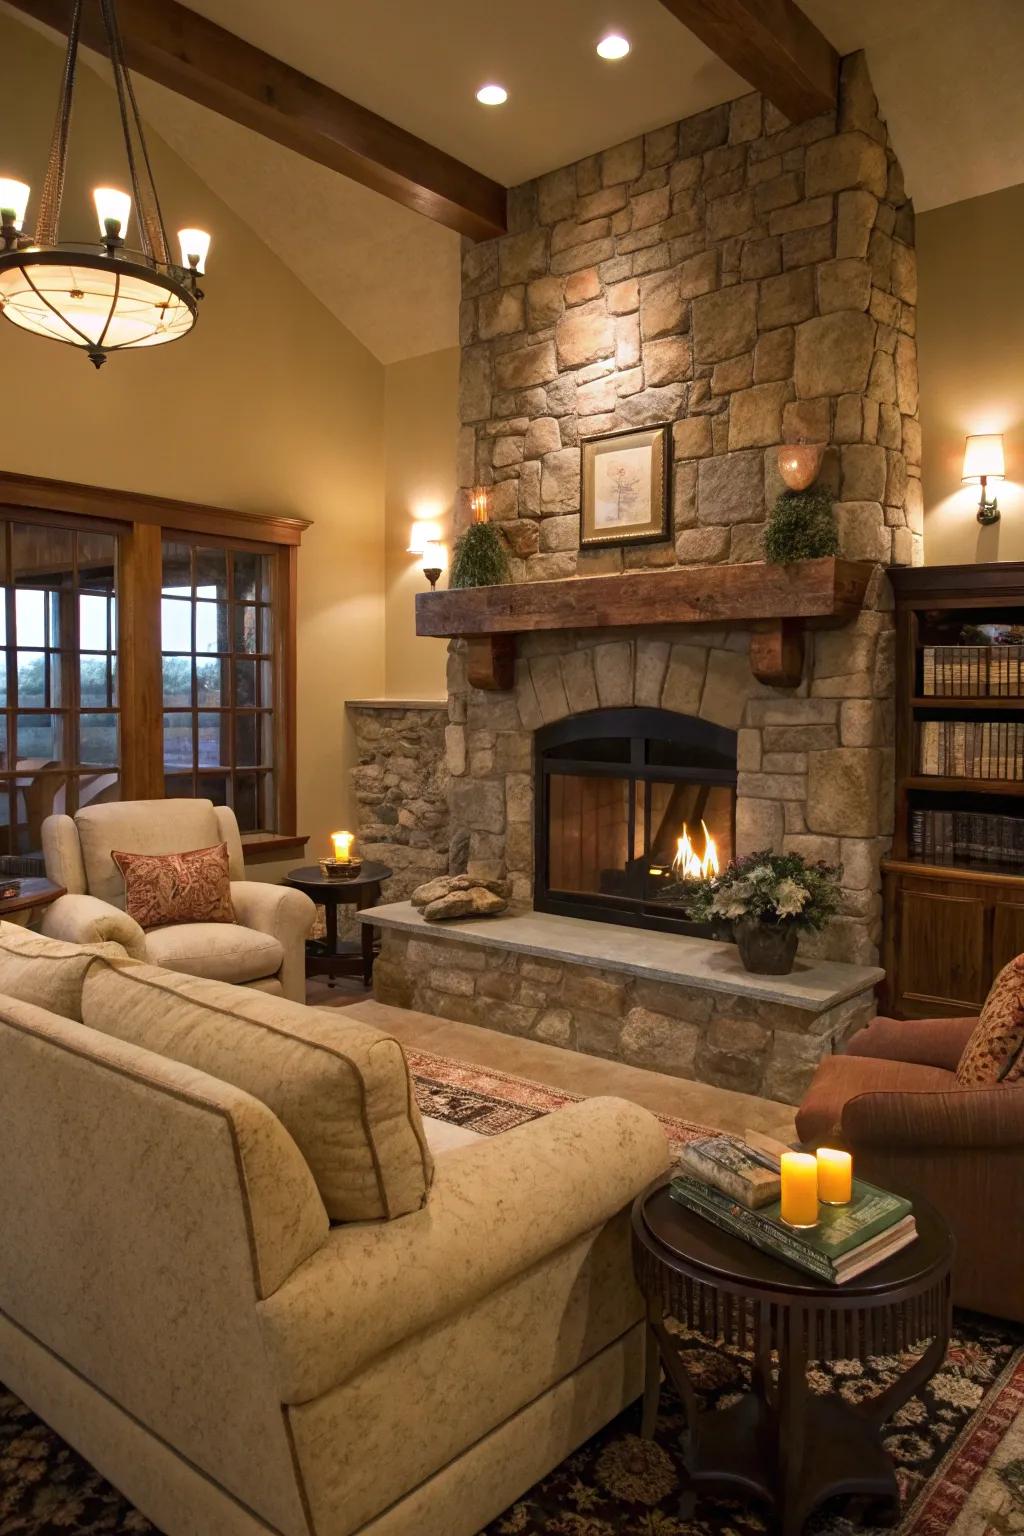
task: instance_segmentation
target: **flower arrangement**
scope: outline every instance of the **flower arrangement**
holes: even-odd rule
[[[731,862],[721,874],[694,883],[688,902],[689,915],[696,921],[715,925],[730,924],[746,968],[770,974],[783,974],[791,970],[800,931],[820,931],[838,910],[840,869],[822,862],[810,863],[797,853],[778,854],[765,850]]]

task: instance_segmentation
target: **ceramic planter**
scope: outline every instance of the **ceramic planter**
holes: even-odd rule
[[[826,446],[825,444],[798,444],[781,446],[778,450],[778,464],[780,476],[787,488],[793,491],[801,491],[807,489],[814,481],[819,473]]]
[[[755,918],[738,918],[733,925],[734,936],[743,966],[752,973],[770,975],[782,975],[790,973],[793,968],[798,940],[798,931],[792,924],[778,925],[764,923]]]

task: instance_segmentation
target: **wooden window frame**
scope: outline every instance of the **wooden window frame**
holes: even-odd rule
[[[0,508],[18,518],[80,527],[84,523],[114,525],[119,537],[118,585],[118,653],[121,732],[121,793],[124,800],[165,798],[162,741],[163,699],[161,657],[162,541],[180,533],[247,543],[274,560],[274,742],[277,827],[274,835],[257,834],[247,842],[247,852],[269,855],[304,842],[296,822],[297,562],[299,544],[308,519],[257,514],[74,483],[0,472]]]

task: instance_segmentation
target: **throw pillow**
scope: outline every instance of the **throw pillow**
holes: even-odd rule
[[[1024,955],[1005,965],[993,982],[977,1024],[968,1041],[957,1068],[956,1081],[958,1086],[973,1087],[993,1086],[999,1083],[1014,1066],[1024,1043]]]
[[[231,923],[235,921],[230,889],[229,857],[226,841],[217,845],[188,852],[158,855],[111,850],[111,856],[125,880],[125,910],[144,930],[183,923]]]

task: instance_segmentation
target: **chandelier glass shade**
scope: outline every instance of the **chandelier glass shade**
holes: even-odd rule
[[[29,188],[9,178],[0,178],[0,313],[21,329],[84,349],[97,369],[110,353],[161,345],[186,335],[195,323],[202,294],[197,278],[204,270],[210,237],[195,228],[181,231],[182,264],[172,262],[134,93],[125,61],[113,0],[98,0],[109,48],[133,192],[140,250],[127,250],[124,240],[133,199],[114,188],[98,188],[94,195],[102,239],[95,245],[68,244],[57,240],[83,0],[73,0],[67,55],[51,151],[33,238],[22,233]]]

